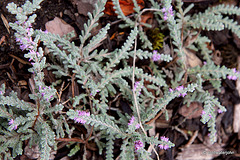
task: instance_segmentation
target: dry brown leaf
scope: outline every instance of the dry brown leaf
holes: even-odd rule
[[[4,16],[5,15],[1,14],[1,18],[9,34],[10,34],[10,29],[8,28],[10,28],[9,24],[7,20]]]
[[[169,119],[168,121],[166,121],[166,117],[165,114],[161,114],[163,115],[159,117],[155,122],[156,129],[157,128],[168,128],[169,126],[170,120],[172,118],[173,110],[169,110],[169,108],[167,111]]]
[[[234,133],[238,133],[238,139],[240,139],[240,104],[236,104],[234,107],[234,111],[233,122],[233,129]]]
[[[208,147],[203,144],[193,144],[186,148],[184,148],[183,147],[182,152],[179,153],[176,158],[178,160],[211,160],[215,157],[219,157],[217,156],[221,155],[216,153],[219,153],[224,150],[223,149],[219,144],[216,143]],[[214,154],[215,152],[216,154]]]
[[[182,106],[179,111],[179,115],[180,114],[188,119],[197,118],[201,115],[203,108],[201,103],[197,102],[192,102],[188,108],[187,105],[187,104]]]
[[[234,107],[234,111],[233,122],[233,129],[235,133],[238,133],[238,139],[240,139],[240,104],[236,104]],[[238,79],[237,78],[236,84],[236,88],[240,96],[240,80]],[[238,65],[238,72],[240,69],[240,56],[238,56],[238,61],[237,59]]]
[[[119,3],[122,11],[125,16],[132,14],[134,11],[134,5],[132,1],[133,0],[119,0]],[[110,0],[106,3],[104,13],[110,15],[115,15],[116,17],[115,10],[114,8],[113,10],[113,6],[114,6],[112,1]],[[142,0],[137,0],[137,2],[141,9],[144,8],[144,1]]]
[[[221,55],[221,52],[219,50],[215,50],[217,51],[214,51],[212,61],[213,59],[213,61],[216,65],[220,65],[221,64],[223,59]]]
[[[26,86],[27,84],[28,83],[24,80],[20,80],[19,82],[18,80],[18,86]]]
[[[154,120],[153,122],[148,125],[152,127],[149,131],[149,136],[155,136],[156,134],[156,129],[155,131],[156,127],[156,124]]]
[[[2,36],[1,40],[0,38],[0,46],[4,41],[5,43],[5,38],[6,40],[5,36]]]
[[[73,27],[65,22],[61,19],[57,17],[55,17],[54,20],[50,21],[48,21],[45,25],[46,30],[49,32],[55,34],[59,34],[57,35],[62,36],[73,31],[75,31]],[[75,34],[76,36],[76,33]]]
[[[76,5],[78,10],[78,13],[83,15],[86,16],[87,16],[88,12],[92,12],[94,10],[94,6],[97,2],[99,0],[71,0],[73,5]]]
[[[151,13],[146,13],[148,14],[141,15],[141,22],[144,23],[148,23],[146,22],[150,19],[153,19],[153,14]]]
[[[190,67],[202,66],[202,62],[193,52],[188,49],[185,48],[183,49],[185,54],[186,54],[186,58],[187,66]]]

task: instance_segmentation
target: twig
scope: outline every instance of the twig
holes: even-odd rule
[[[193,135],[185,146],[185,148],[189,147],[194,141],[196,138],[198,134],[198,130],[196,130]]]

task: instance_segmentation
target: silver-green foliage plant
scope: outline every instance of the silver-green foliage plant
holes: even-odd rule
[[[140,11],[137,2],[133,0],[136,12],[135,21],[127,17],[121,11],[118,0],[113,0],[118,17],[123,19],[126,23],[123,27],[127,26],[133,28],[122,47],[111,52],[103,49],[99,51],[97,48],[105,38],[110,25],[108,24],[100,30],[97,35],[91,37],[91,30],[98,25],[98,20],[102,16],[106,0],[99,0],[92,14],[88,13],[89,19],[79,37],[81,43],[79,47],[70,41],[72,33],[62,37],[38,29],[34,30],[31,25],[35,21],[36,15],[32,13],[40,7],[40,3],[44,0],[33,0],[32,2],[28,1],[20,7],[11,2],[7,7],[12,14],[16,14],[17,21],[9,24],[15,31],[16,40],[20,45],[20,49],[29,51],[24,56],[30,60],[33,66],[28,70],[33,74],[32,92],[29,96],[35,103],[26,102],[19,99],[14,91],[6,96],[4,84],[0,90],[0,152],[3,159],[12,159],[18,155],[23,154],[23,141],[27,140],[30,146],[37,144],[42,160],[49,159],[51,150],[56,150],[59,139],[67,137],[71,140],[74,127],[70,128],[70,123],[75,122],[85,126],[89,133],[82,137],[89,140],[94,139],[100,151],[106,149],[106,159],[113,159],[114,140],[122,139],[120,159],[134,159],[135,155],[140,159],[150,159],[151,153],[147,151],[147,145],[151,146],[156,154],[155,145],[162,149],[168,149],[175,145],[164,135],[160,139],[147,136],[147,132],[150,128],[146,123],[155,117],[160,110],[164,111],[169,102],[177,97],[184,97],[185,102],[197,101],[205,103],[201,121],[208,124],[210,135],[212,142],[216,141],[215,117],[216,119],[215,106],[219,107],[219,112],[225,112],[226,110],[217,99],[202,88],[202,83],[208,79],[218,90],[221,84],[220,78],[227,78],[235,80],[239,75],[238,71],[217,66],[211,60],[210,52],[206,47],[206,42],[210,40],[196,32],[198,28],[210,30],[221,30],[225,28],[230,29],[238,35],[240,27],[227,18],[223,18],[223,14],[240,14],[240,9],[229,6],[227,10],[222,6],[210,8],[203,13],[196,14],[191,16],[185,14],[194,6],[191,5],[183,11],[181,1],[177,1],[177,10],[173,10],[170,0],[164,0],[161,8],[157,2],[150,0],[152,8]],[[143,48],[151,48],[151,44],[143,31],[143,26],[149,27],[149,25],[141,23],[140,18],[145,11],[154,11],[158,22],[163,26],[169,28],[171,38],[175,46],[174,50],[179,58],[177,71],[170,87],[166,82],[166,77],[154,62],[162,60],[168,62],[173,59],[168,55],[160,54],[155,51],[153,53],[146,50],[138,49],[137,38],[141,39]],[[71,78],[72,82],[76,81],[83,91],[78,95],[70,96],[71,107],[62,102],[55,88],[56,84],[48,86],[44,83],[44,76],[43,69],[47,66],[42,47],[38,47],[39,40],[43,42],[57,62],[48,66],[61,81],[63,77]],[[190,48],[200,52],[207,64],[190,69],[186,64],[185,48]],[[131,115],[124,113],[116,107],[109,106],[111,99],[120,96],[128,101],[133,111]],[[153,76],[144,72],[143,68],[135,67],[136,59],[149,59],[154,72]],[[74,146],[68,155],[73,155],[80,150],[79,143],[75,141]],[[189,36],[196,37],[194,42],[186,45],[184,41]],[[111,107],[116,111],[119,118],[110,115],[108,111]],[[189,75],[188,85],[180,80]],[[133,65],[126,64],[129,58],[133,59]],[[106,139],[107,143],[102,143],[99,139]],[[93,126],[92,132],[88,126]],[[148,81],[148,85],[143,84]]]

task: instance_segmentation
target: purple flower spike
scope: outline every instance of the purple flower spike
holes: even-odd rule
[[[143,143],[139,140],[138,140],[134,142],[135,146],[135,149],[136,151],[143,147]]]
[[[163,9],[162,7],[162,11],[164,15],[163,19],[166,21],[167,20],[169,16],[174,16],[173,10],[171,5],[168,10],[164,7]]]

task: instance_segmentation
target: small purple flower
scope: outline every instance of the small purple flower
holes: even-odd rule
[[[84,120],[78,117],[75,117],[74,119],[76,123],[78,123],[85,124],[86,122],[86,120]]]
[[[156,52],[158,51],[154,50],[153,53],[154,53],[152,57],[152,60],[155,61],[159,61],[161,59],[161,55]]]
[[[20,49],[23,51],[24,50],[28,47],[27,45],[23,44],[24,45],[20,45]]]
[[[181,94],[182,97],[184,97],[188,94],[186,93]]]
[[[222,113],[224,112],[220,109],[218,109],[218,112],[219,114]]]
[[[163,141],[168,142],[169,140],[170,139],[164,136],[162,136],[161,139]]]
[[[237,80],[237,76],[232,76],[232,80]]]
[[[209,114],[209,118],[212,118],[212,116],[213,115]]]
[[[135,146],[135,151],[136,151],[143,147],[143,143],[139,140],[138,140],[134,142]]]
[[[11,119],[8,124],[11,126],[14,122],[14,121],[15,120]],[[12,128],[15,130],[16,130],[18,126],[16,125]]]
[[[18,42],[22,43],[22,40],[20,38],[16,38],[16,42]]]
[[[90,112],[83,111],[77,110],[78,114],[78,116],[90,116]]]
[[[8,124],[11,125],[15,122],[13,121],[15,120],[11,119]]]
[[[169,88],[169,92],[173,92],[173,89],[171,88]]]
[[[168,18],[167,13],[168,12],[164,13],[164,15],[163,19],[166,21]]]
[[[140,83],[139,81],[136,81],[134,85],[134,87],[133,91],[136,91],[137,87],[141,84]]]
[[[169,16],[174,16],[173,10],[171,5],[168,10],[164,7],[163,9],[162,7],[162,11],[164,15],[163,19],[166,21],[167,20]]]
[[[1,92],[0,90],[0,95],[3,94],[2,90]]]
[[[183,86],[179,86],[175,89],[178,91],[180,91],[184,89],[184,87]]]
[[[171,16],[175,16],[174,15],[173,11],[172,6],[170,6],[168,12]]]
[[[140,82],[138,81],[136,81],[134,85],[134,87],[132,91],[136,91],[139,86],[140,86]],[[141,93],[141,91],[139,91],[139,96]],[[143,86],[140,87],[143,88]]]
[[[13,129],[16,130],[18,126],[16,124]]]
[[[166,7],[162,8],[162,12],[165,13],[166,12],[166,8],[164,8]]]
[[[202,117],[206,112],[203,110],[201,114]]]
[[[237,72],[236,68],[234,68],[232,69],[234,73],[238,73]]]
[[[135,128],[138,129],[140,128],[140,124],[139,123],[135,125]]]
[[[228,75],[227,78],[230,80],[236,80],[238,78],[235,76]]]
[[[82,119],[81,116],[90,116],[90,112],[83,111],[77,110],[78,114],[79,117],[74,117],[75,122],[78,123],[85,124],[86,122],[86,120]]]
[[[208,63],[205,61],[204,60],[203,65],[206,65]]]
[[[164,150],[166,150],[170,148],[168,147],[170,146],[166,145],[164,146]]]
[[[135,120],[135,117],[133,115],[129,121],[128,125],[132,125]]]
[[[183,86],[179,86],[175,89],[178,91],[181,91],[185,88]],[[188,94],[187,93],[183,93],[181,94],[180,92],[179,97],[181,96],[184,97]]]
[[[164,146],[161,144],[157,146],[161,149],[164,149]]]

